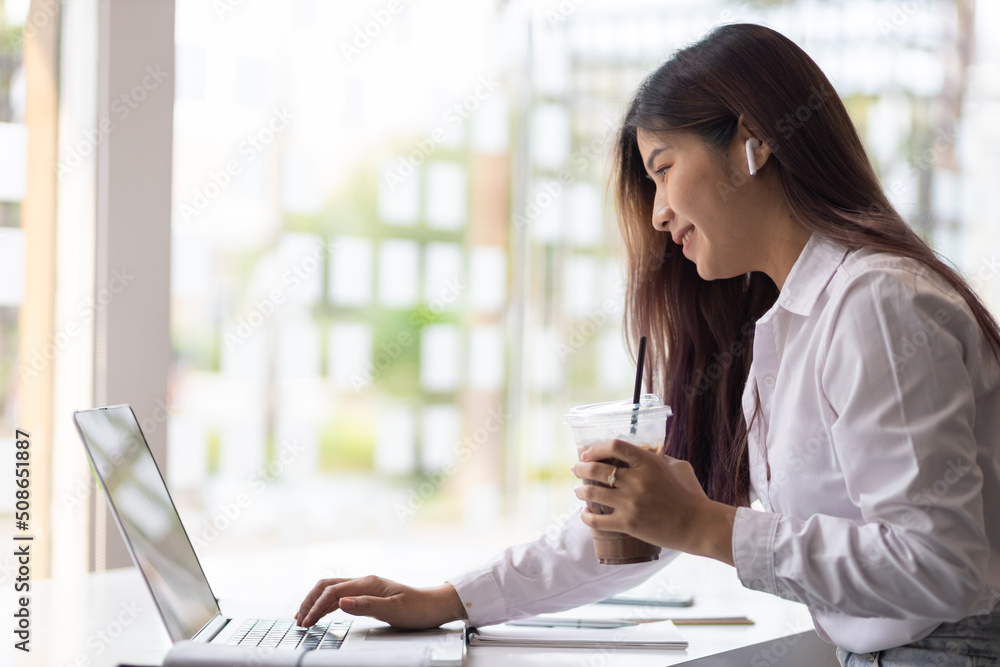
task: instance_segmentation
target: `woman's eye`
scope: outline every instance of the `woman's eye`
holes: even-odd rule
[[[662,179],[667,169],[669,169],[671,165],[667,165],[653,172],[653,175],[646,174],[648,179],[656,181],[655,177]]]

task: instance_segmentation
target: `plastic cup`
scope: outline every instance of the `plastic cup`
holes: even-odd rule
[[[572,408],[564,417],[564,422],[572,428],[576,444],[578,458],[587,449],[596,444],[612,440],[621,440],[637,446],[656,451],[661,448],[665,440],[667,419],[673,414],[671,408],[664,405],[660,398],[653,394],[643,394],[637,407],[630,399],[625,400],[583,405]],[[595,552],[600,564],[622,564],[657,561],[661,548],[623,533],[592,529]],[[587,506],[591,512],[598,514],[609,514],[613,512],[613,508],[588,501]],[[628,464],[618,459],[605,459],[601,461],[616,466],[621,470],[627,469]],[[584,484],[593,484],[607,488],[607,484],[585,479]]]

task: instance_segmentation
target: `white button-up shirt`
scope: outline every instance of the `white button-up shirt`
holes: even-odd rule
[[[991,610],[1000,600],[1000,370],[968,306],[949,285],[918,262],[869,250],[851,251],[814,233],[793,266],[775,304],[756,324],[752,365],[742,401],[749,424],[759,391],[761,414],[750,431],[748,443],[752,495],[766,511],[738,508],[732,538],[737,574],[745,586],[808,605],[820,636],[852,652],[868,652],[904,644],[929,634],[938,624]],[[488,624],[591,602],[637,584],[671,560],[672,551],[650,564],[598,566],[587,526],[575,517],[535,542],[511,547],[485,566],[450,580],[466,607],[470,624]]]

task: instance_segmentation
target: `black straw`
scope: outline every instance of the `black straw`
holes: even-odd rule
[[[635,435],[637,428],[638,415],[642,384],[644,360],[646,343],[646,336],[640,337],[633,397],[633,410],[630,433]]]
[[[646,342],[646,336],[642,336],[640,339],[639,346],[633,398],[633,404],[638,404],[640,400],[644,361]]]

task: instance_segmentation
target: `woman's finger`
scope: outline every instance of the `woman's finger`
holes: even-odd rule
[[[595,485],[582,485],[574,488],[575,495],[581,500],[599,504],[614,508],[617,500],[621,497],[617,492],[609,488],[602,487]]]
[[[303,627],[310,627],[317,621],[328,613],[336,609],[336,605],[339,599],[333,586],[324,590],[307,611],[299,623]]]
[[[581,520],[589,527],[597,530],[619,532],[623,532],[620,517],[618,513],[606,514],[595,514],[585,507],[581,513]]]
[[[344,612],[356,616],[370,616],[382,621],[392,624],[395,620],[395,614],[398,610],[398,600],[392,597],[387,598],[378,596],[361,595],[359,596],[342,598],[341,603]]]
[[[365,577],[343,580],[339,580],[325,588],[302,620],[301,626],[310,626],[325,615],[339,608],[339,600],[343,597],[359,595],[382,595],[385,587],[384,582],[377,577],[370,575]]]
[[[296,622],[301,624],[307,614],[324,591],[331,585],[347,581],[347,578],[335,578],[331,579],[321,579],[309,592],[301,604],[295,618]]]
[[[617,478],[616,467],[610,464],[595,461],[593,462],[577,462],[571,469],[574,475],[581,479],[587,479],[607,484],[611,474],[615,473]],[[623,469],[618,466],[617,470]]]
[[[641,448],[621,440],[612,440],[596,444],[584,451],[581,455],[581,460],[594,461],[608,459],[617,459],[625,462],[628,467],[635,467],[641,463],[643,459],[652,453]]]

